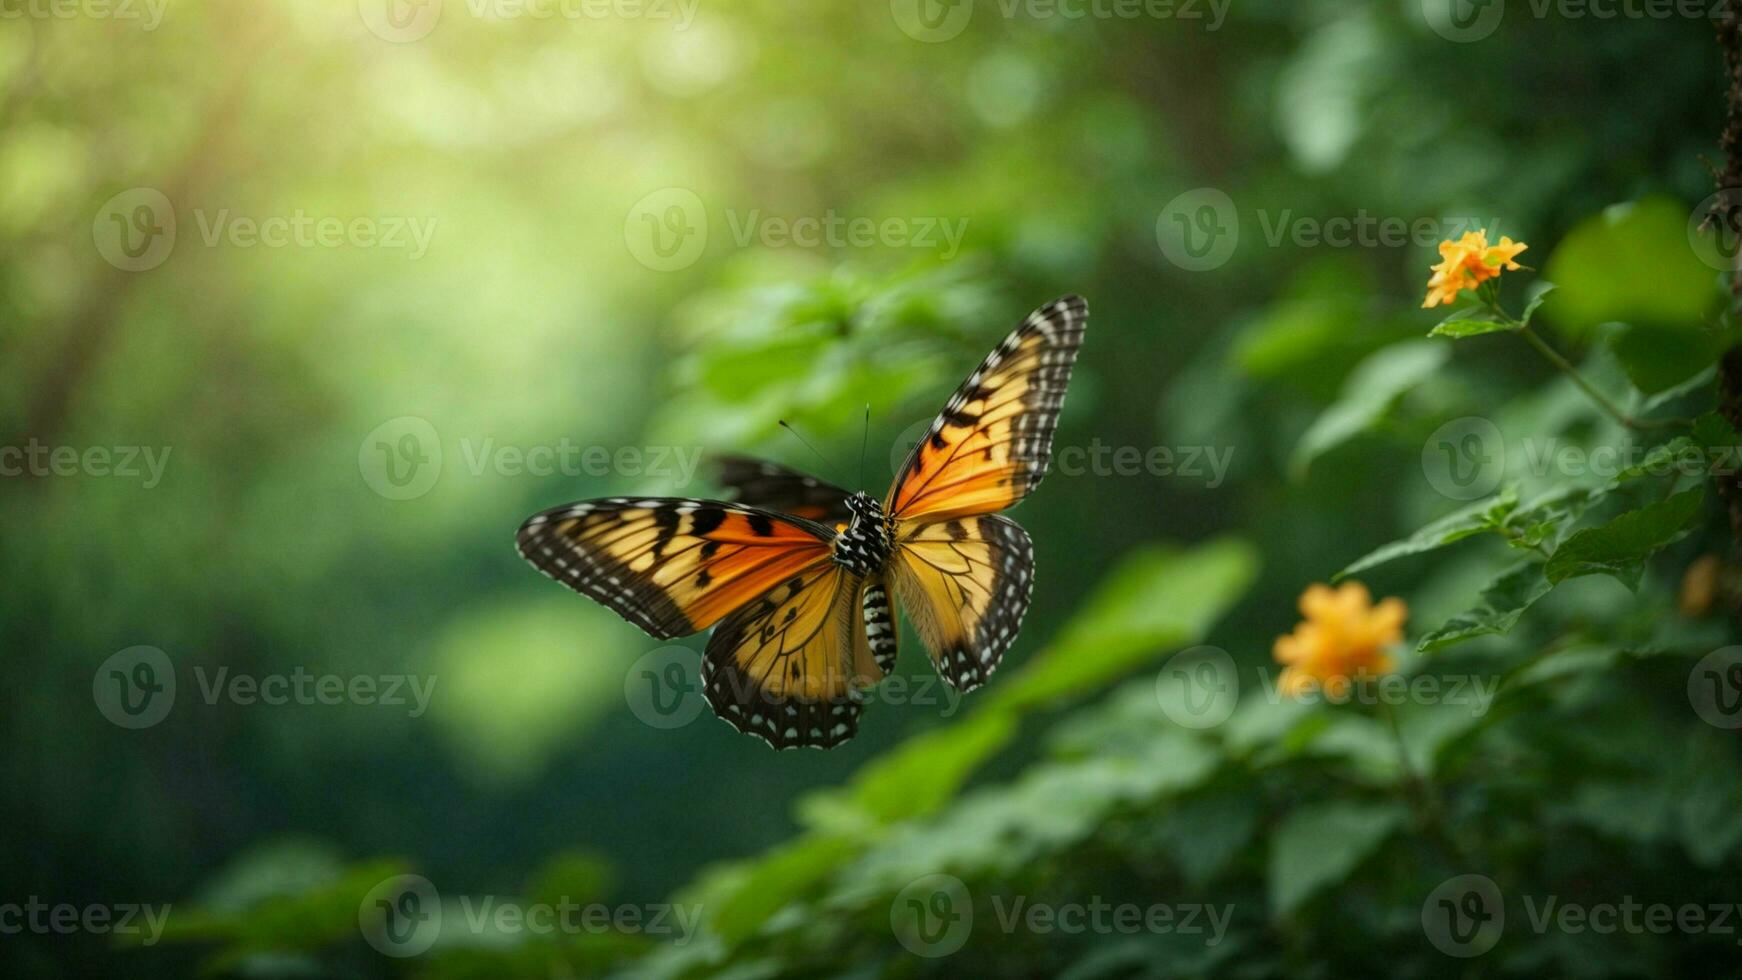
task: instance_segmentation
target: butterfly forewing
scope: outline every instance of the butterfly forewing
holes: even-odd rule
[[[662,498],[610,498],[569,504],[532,516],[521,527],[516,541],[521,555],[551,578],[594,599],[659,639],[688,635],[704,629],[811,565],[828,560],[827,530],[805,522],[737,504],[714,501]]]
[[[848,491],[812,476],[774,463],[743,456],[724,456],[717,461],[717,479],[720,484],[732,491],[733,499],[744,505],[800,517],[830,525],[847,520],[850,516],[846,506]]]
[[[1051,460],[1051,442],[1088,316],[1086,302],[1079,296],[1066,296],[1035,311],[992,352],[955,393],[907,458],[890,492],[885,509],[900,519],[937,519],[1001,511],[1017,503],[1040,483]]]

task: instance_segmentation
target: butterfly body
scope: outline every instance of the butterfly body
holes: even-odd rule
[[[895,533],[895,521],[884,513],[880,504],[868,494],[859,491],[846,498],[845,504],[851,516],[845,527],[837,533],[831,545],[833,560],[855,574],[868,575],[883,570],[896,544]]]
[[[882,500],[767,462],[733,456],[721,461],[720,480],[738,499],[715,501],[668,498],[609,498],[564,505],[530,517],[516,535],[519,553],[546,575],[594,599],[660,640],[714,628],[702,664],[703,692],[723,720],[778,747],[831,747],[851,738],[870,692],[895,666],[899,642],[896,608],[913,625],[943,679],[965,693],[985,683],[1015,639],[1033,586],[1033,547],[1025,530],[1001,514],[1038,486],[1050,462],[1052,437],[1088,315],[1083,299],[1071,295],[1037,309],[985,358],[953,395],[897,471],[896,481]]]

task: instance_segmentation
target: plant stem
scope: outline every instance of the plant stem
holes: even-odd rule
[[[1472,866],[1469,855],[1451,832],[1444,819],[1444,810],[1432,783],[1416,769],[1410,757],[1395,710],[1389,702],[1382,702],[1380,712],[1384,715],[1396,747],[1400,770],[1409,789],[1406,795],[1424,829],[1440,844],[1454,864],[1465,867]]]
[[[1550,346],[1528,326],[1520,323],[1515,330],[1552,364],[1564,373],[1583,391],[1605,411],[1625,427],[1637,430],[1691,425],[1688,420],[1674,418],[1652,419],[1637,419],[1625,413],[1612,401],[1583,378],[1574,366]]]

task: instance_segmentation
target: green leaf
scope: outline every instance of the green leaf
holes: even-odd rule
[[[948,802],[983,762],[1006,745],[1017,729],[1015,716],[986,707],[960,723],[927,732],[914,737],[862,767],[847,788],[847,798],[855,810],[879,824],[928,814]]]
[[[1383,417],[1400,396],[1439,370],[1450,356],[1449,347],[1423,340],[1395,344],[1380,350],[1357,365],[1345,383],[1341,397],[1314,420],[1296,447],[1290,466],[1292,475],[1297,479],[1305,476],[1313,460],[1326,452],[1364,432]]]
[[[733,882],[733,887],[715,896],[715,902],[708,906],[710,929],[731,944],[740,942],[752,935],[774,914],[791,902],[807,895],[813,887],[858,853],[858,842],[840,836],[813,834],[799,837],[765,854],[743,869]]]
[[[1500,332],[1511,332],[1517,329],[1515,325],[1498,317],[1489,310],[1460,310],[1438,324],[1429,332],[1428,337],[1446,337],[1458,339]]]
[[[1272,909],[1279,916],[1288,916],[1317,891],[1343,881],[1403,823],[1406,811],[1401,806],[1343,802],[1334,802],[1303,808],[1290,815],[1275,831],[1270,858],[1269,892]]]
[[[1593,574],[1609,574],[1633,588],[1637,587],[1645,558],[1681,537],[1701,513],[1704,497],[1703,487],[1696,487],[1638,510],[1625,513],[1604,525],[1579,531],[1566,540],[1544,566],[1548,579],[1555,584],[1570,578]]]
[[[1150,546],[1132,552],[1106,578],[1053,644],[994,694],[989,705],[1020,709],[1094,691],[1165,652],[1198,641],[1249,587],[1259,568],[1258,552],[1247,542],[1223,538],[1189,550]]]
[[[1545,305],[1550,317],[1562,331],[1576,337],[1585,337],[1599,324],[1616,321],[1690,333],[1698,332],[1720,298],[1714,273],[1687,244],[1688,207],[1669,198],[1657,197],[1611,207],[1575,226],[1556,247],[1545,267],[1545,275],[1559,287]]]
[[[1478,636],[1504,634],[1512,628],[1526,609],[1552,589],[1553,585],[1544,574],[1544,564],[1539,561],[1526,561],[1501,574],[1480,593],[1478,605],[1453,617],[1438,629],[1431,632],[1420,641],[1418,648],[1422,653],[1438,650]]]
[[[1718,337],[1705,333],[1638,325],[1628,327],[1615,338],[1612,348],[1634,386],[1648,396],[1674,390],[1710,367],[1721,350]]]
[[[1502,526],[1517,505],[1516,491],[1509,487],[1495,496],[1473,502],[1421,528],[1406,538],[1383,545],[1347,566],[1333,576],[1334,581],[1403,557],[1435,550],[1464,539]]]
[[[1536,313],[1556,288],[1553,283],[1541,282],[1529,299],[1520,318],[1521,322],[1528,326]]]

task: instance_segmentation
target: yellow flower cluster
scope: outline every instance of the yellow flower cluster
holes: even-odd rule
[[[1443,241],[1439,247],[1441,261],[1433,267],[1423,308],[1454,302],[1460,291],[1474,288],[1484,281],[1496,277],[1504,270],[1516,270],[1521,267],[1514,258],[1529,247],[1503,235],[1498,245],[1489,245],[1484,231],[1466,232],[1458,241]]]
[[[1347,695],[1350,678],[1373,678],[1393,670],[1393,662],[1386,650],[1401,640],[1408,609],[1402,599],[1388,598],[1374,606],[1367,587],[1351,580],[1334,590],[1322,584],[1313,584],[1300,596],[1299,607],[1304,619],[1290,635],[1279,637],[1274,646],[1274,658],[1285,667],[1278,684],[1284,695],[1295,696],[1311,691],[1314,686],[1322,687],[1327,696],[1335,698]]]

